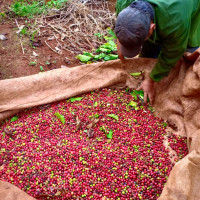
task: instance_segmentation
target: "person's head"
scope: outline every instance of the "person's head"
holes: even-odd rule
[[[138,55],[141,50],[142,46],[144,42],[153,32],[155,28],[155,24],[153,23],[154,19],[154,11],[152,5],[145,1],[134,1],[136,2],[132,2],[130,6],[121,11],[117,17],[115,25],[115,31],[118,41],[118,50],[120,47],[120,53],[124,56],[129,58]]]

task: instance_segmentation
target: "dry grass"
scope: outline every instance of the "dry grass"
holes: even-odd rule
[[[105,41],[95,36],[95,33],[106,34],[106,28],[110,27],[113,28],[114,26],[115,15],[109,11],[108,2],[104,0],[93,0],[87,1],[73,0],[69,0],[66,4],[66,6],[59,10],[55,9],[48,10],[48,14],[34,19],[35,21],[33,29],[37,31],[38,36],[46,37],[47,41],[44,42],[48,45],[48,40],[57,40],[57,46],[51,49],[59,54],[63,49],[72,52],[72,50],[76,54],[96,48]]]

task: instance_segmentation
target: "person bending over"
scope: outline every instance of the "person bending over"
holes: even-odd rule
[[[180,59],[184,52],[194,52],[200,45],[200,0],[122,0],[117,0],[116,7],[116,11],[117,17],[115,25],[115,33],[117,37],[117,45],[119,58],[122,60],[126,57],[131,58],[139,54],[140,57],[154,58],[158,58],[158,60],[151,72],[149,77],[146,77],[139,89],[143,89],[145,103],[148,96],[151,104],[154,98],[154,83],[159,81],[168,75],[171,69],[175,66],[176,62]]]

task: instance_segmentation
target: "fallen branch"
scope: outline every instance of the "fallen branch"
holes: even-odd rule
[[[24,50],[21,38],[20,37],[20,42],[23,54],[24,54]],[[17,25],[18,29],[20,29],[19,25],[17,21],[17,19],[15,19],[15,21]]]
[[[55,50],[48,44],[46,40],[45,39],[45,44],[54,52],[60,55],[60,53]]]
[[[92,15],[88,14],[87,15],[96,25],[97,27],[98,25],[98,24]]]

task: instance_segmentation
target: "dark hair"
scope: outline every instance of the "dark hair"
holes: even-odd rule
[[[150,15],[150,18],[152,22],[154,19],[154,10],[151,4],[148,2],[141,0],[133,2],[130,4],[131,9],[132,8],[134,8],[139,10]]]

